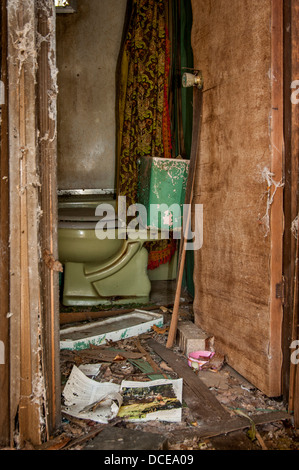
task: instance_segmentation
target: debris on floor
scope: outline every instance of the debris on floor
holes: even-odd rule
[[[84,347],[73,344],[71,348],[61,348],[61,371],[63,418],[61,427],[41,449],[50,450],[200,450],[241,449],[252,450],[290,449],[299,450],[299,432],[293,427],[292,420],[282,400],[269,398],[242,377],[227,364],[224,357],[215,347],[213,339],[203,332],[200,343],[194,343],[194,335],[192,331],[193,311],[190,302],[181,305],[179,312],[179,325],[184,324],[189,326],[181,329],[175,346],[171,349],[166,348],[167,338],[172,311],[170,303],[164,307],[156,302],[157,308],[147,314],[154,313],[155,321],[142,332],[135,330],[135,334],[113,336],[95,344],[90,339],[90,326],[94,324],[94,319],[86,320],[81,324],[76,323],[76,337],[71,341],[84,341]],[[187,354],[201,350],[209,352],[208,360],[198,368],[189,367]],[[121,331],[121,328],[114,328],[122,315],[118,311],[116,316],[109,318],[110,332]],[[134,310],[126,313],[127,320]],[[82,338],[82,331],[86,331],[86,335]]]
[[[140,450],[149,446],[151,451],[160,448],[171,450],[208,450],[228,448],[264,449],[288,447],[292,449],[299,449],[299,436],[292,426],[291,418],[280,400],[272,400],[264,395],[228,366],[222,356],[216,353],[206,367],[197,371],[188,366],[188,359],[176,345],[172,350],[166,350],[167,332],[163,334],[153,330],[141,335],[113,342],[109,341],[103,346],[92,346],[87,349],[78,351],[61,350],[61,360],[62,382],[66,385],[74,366],[89,366],[85,373],[89,373],[95,383],[116,385],[119,392],[125,384],[143,391],[151,384],[166,382],[165,375],[170,383],[180,380],[182,387],[182,394],[179,420],[172,422],[166,419],[134,420],[119,412],[106,423],[98,423],[92,419],[64,414],[62,427],[65,440],[55,445],[65,450],[72,449],[125,449]],[[136,405],[136,396],[130,394],[130,404]],[[96,376],[90,366],[94,364],[99,369]],[[211,361],[216,356],[218,363],[213,365]],[[164,402],[162,393],[157,402]],[[91,405],[97,401],[90,398]]]
[[[106,427],[96,438],[92,440],[85,446],[84,450],[111,450],[115,451],[142,450],[149,450],[153,451],[158,450],[167,450],[167,438],[162,434],[145,432],[140,434],[140,431],[123,428],[112,428]]]
[[[74,365],[72,371],[63,391],[64,404],[62,409],[65,414],[84,419],[106,424],[117,416],[131,422],[152,421],[181,422],[182,397],[182,379],[170,380],[159,380],[143,382],[129,381],[123,380],[120,385],[115,384],[111,382],[98,382],[89,378],[77,367]]]

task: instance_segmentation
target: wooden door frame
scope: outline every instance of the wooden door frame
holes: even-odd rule
[[[17,417],[20,425],[19,430],[21,442],[28,440],[36,444],[47,438],[60,422],[59,319],[58,286],[58,274],[53,268],[58,255],[57,241],[56,144],[56,109],[55,20],[54,2],[50,0],[6,0],[8,9],[9,92],[8,97],[9,115],[9,158],[1,158],[1,174],[5,173],[9,166],[9,190],[1,176],[1,237],[10,237],[9,259],[4,267],[2,281],[5,285],[8,301],[8,280],[10,284],[10,304],[2,304],[0,314],[1,329],[3,324],[6,336],[5,343],[9,344],[8,330],[12,339],[10,347],[10,401],[8,397],[8,375],[5,384],[6,396],[1,393],[1,403],[4,396],[7,413],[2,414],[0,439],[14,441],[15,423]],[[277,59],[278,72],[285,78],[284,93],[285,172],[286,182],[284,198],[285,225],[283,266],[287,289],[285,299],[283,330],[284,365],[283,370],[284,393],[287,393],[289,362],[289,335],[294,264],[294,242],[290,235],[290,224],[297,213],[297,179],[299,143],[299,121],[297,109],[290,106],[289,80],[298,78],[297,61],[299,41],[298,36],[299,0],[288,0],[284,5],[284,67],[281,71],[281,43],[277,54],[277,43],[273,42],[273,57]],[[1,146],[1,157],[8,154],[5,148],[5,127],[2,125]],[[278,95],[273,95],[273,108],[281,107],[281,90],[277,89]],[[278,279],[273,281],[271,304],[280,308],[274,288]],[[30,393],[36,392],[37,385],[42,391],[37,401],[30,400]],[[274,120],[274,125],[281,126],[281,112]],[[10,225],[4,215],[7,211],[10,204]],[[20,49],[26,32],[26,51]],[[291,29],[286,32],[287,18],[291,19]],[[281,156],[277,155],[278,174],[281,166]],[[280,9],[276,18],[279,24],[281,18]],[[2,12],[6,9],[4,0],[1,2]],[[43,418],[46,422],[46,427],[40,426]],[[27,50],[33,52],[24,59]],[[280,327],[272,329],[277,335]],[[16,32],[23,33],[23,37],[16,36]],[[279,138],[277,149],[281,144],[281,133]],[[26,168],[20,164],[26,159]],[[35,32],[31,36],[27,34],[30,30]],[[8,325],[7,312],[11,314]],[[287,51],[292,44],[292,53]],[[10,259],[10,272],[7,266]],[[276,204],[281,204],[277,197]]]
[[[58,256],[57,239],[56,128],[56,97],[57,93],[55,56],[55,8],[53,0],[6,0],[7,4],[9,89],[8,94],[9,118],[8,127],[9,149],[9,220],[10,300],[9,304],[10,320],[10,444],[29,442],[36,445],[47,439],[60,422],[59,316],[59,303],[58,274],[55,261]]]
[[[58,261],[58,224],[57,169],[57,96],[58,92],[57,81],[56,54],[56,12],[53,0],[39,0],[37,11],[37,31],[40,37],[48,39],[42,41],[38,52],[37,97],[39,145],[39,158],[41,185],[41,211],[43,215],[43,220],[40,229],[41,248],[43,260],[42,265],[42,284],[43,322],[45,331],[44,342],[45,378],[48,391],[48,408],[49,416],[48,425],[50,433],[60,425],[61,416],[60,369],[60,320],[59,297],[59,274],[61,267]]]
[[[274,396],[280,396],[282,389],[282,383],[281,370],[283,361],[282,344],[283,302],[281,292],[283,284],[283,247],[284,227],[283,186],[276,188],[272,188],[272,191],[276,191],[271,208],[270,228],[271,232],[270,293],[270,342],[268,355],[271,357],[271,363],[272,373],[270,374],[271,380],[270,388]],[[271,0],[271,102],[272,106],[271,113],[271,172],[275,177],[275,181],[283,183],[284,179],[284,139],[283,124],[284,108],[283,85],[284,61],[283,38],[284,4],[283,0]]]
[[[4,360],[0,364],[0,399],[1,403],[0,424],[0,446],[5,446],[9,444],[10,429],[9,424],[9,391],[10,387],[9,382],[9,321],[8,317],[9,307],[9,252],[8,248],[9,242],[9,219],[8,215],[9,211],[8,160],[8,97],[7,74],[7,25],[6,4],[6,0],[1,0],[0,4],[1,32],[1,74],[0,78],[5,88],[5,103],[1,104],[1,116],[2,120],[1,129],[0,154],[0,238],[1,248],[0,271],[0,288],[1,292],[0,313],[0,340],[4,348]]]
[[[299,0],[284,0],[284,7],[284,122],[285,156],[285,180],[284,203],[285,226],[284,237],[284,256],[283,265],[285,284],[284,307],[283,336],[283,351],[284,355],[283,368],[283,393],[284,399],[289,405],[289,412],[295,411],[297,418],[296,424],[299,428],[299,398],[298,369],[297,372],[297,386],[290,372],[291,365],[290,362],[290,347],[292,340],[292,328],[294,317],[294,301],[295,289],[294,282],[296,266],[296,239],[292,231],[292,224],[298,213],[298,188],[299,150],[299,104],[293,104],[291,100],[291,95],[295,90],[290,86],[294,81],[299,79]],[[297,411],[293,409],[295,404],[297,407]]]

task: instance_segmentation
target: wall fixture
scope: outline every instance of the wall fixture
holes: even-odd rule
[[[0,80],[0,106],[5,104],[5,87],[4,83]]]
[[[56,13],[59,14],[66,14],[73,13],[77,12],[77,0],[55,0]]]
[[[203,79],[202,72],[197,70],[192,70],[192,74],[190,68],[190,72],[185,72],[182,77],[182,84],[184,88],[192,87],[195,86],[200,89],[204,88],[203,87]]]

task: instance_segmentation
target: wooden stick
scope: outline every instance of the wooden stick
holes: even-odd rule
[[[166,379],[168,379],[167,375],[163,373],[159,367],[151,357],[149,353],[143,348],[138,338],[135,342],[135,344],[137,348],[141,353],[145,355],[147,361],[153,368],[153,369],[156,373],[160,373]]]
[[[121,310],[102,311],[92,312],[80,312],[60,313],[60,325],[71,324],[71,323],[87,321],[115,316],[130,313],[134,311],[131,309],[125,309]]]
[[[200,136],[202,113],[202,90],[195,87],[194,90],[193,117],[193,129],[192,146],[190,160],[189,171],[186,191],[185,202],[188,206],[187,223],[182,228],[182,239],[179,252],[178,273],[177,283],[173,310],[171,323],[166,347],[171,348],[176,338],[178,319],[178,314],[182,284],[184,269],[186,253],[187,236],[191,217],[191,207],[193,196],[193,192],[195,177],[196,165],[198,150],[198,144]]]
[[[186,240],[184,236],[183,243],[183,247],[179,263],[179,269],[175,296],[174,305],[169,333],[168,335],[167,344],[166,343],[167,348],[171,348],[173,345],[176,336],[178,319],[178,313],[180,301],[181,289],[183,277],[185,261],[186,253],[185,247],[186,245]]]
[[[267,446],[266,446],[264,441],[258,430],[256,428],[256,437],[262,449],[262,450],[266,450],[266,451],[268,450]]]

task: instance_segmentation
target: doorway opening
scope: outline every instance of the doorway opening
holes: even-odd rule
[[[124,68],[122,52],[128,38],[130,24],[133,14],[133,2],[113,1],[81,1],[75,5],[66,1],[64,6],[57,2],[56,35],[58,78],[58,196],[58,206],[60,229],[58,233],[61,263],[80,259],[82,235],[79,231],[72,237],[68,236],[67,228],[70,221],[74,224],[75,208],[84,203],[88,214],[83,215],[81,206],[79,230],[89,226],[99,203],[111,204],[114,209],[117,203],[119,178],[130,178],[130,172],[126,175],[119,174],[117,155],[118,149],[120,113],[120,88],[124,87],[120,77]],[[193,57],[191,43],[192,12],[191,1],[185,2],[170,2],[163,17],[170,47],[168,54],[169,67],[167,81],[168,89],[164,109],[169,108],[171,138],[169,154],[171,158],[190,159],[192,132],[192,89],[181,88],[182,71],[193,68]],[[123,276],[131,281],[119,288],[119,283],[124,281],[120,272],[116,272],[115,289],[113,293],[113,278],[98,284],[94,293],[95,281],[91,287],[80,275],[81,268],[72,263],[64,267],[64,273],[60,273],[60,289],[61,313],[89,311],[118,308],[136,303],[141,308],[146,296],[137,292],[147,291],[148,281],[138,283],[133,273],[140,269],[134,265]],[[154,250],[153,260],[148,260],[147,275],[151,287],[147,303],[156,303],[170,305],[173,301],[177,276],[178,242],[175,248],[164,247],[152,248],[153,243],[145,243],[147,251]],[[194,294],[193,277],[193,252],[188,252],[183,287],[190,303]],[[111,247],[104,248],[103,262],[121,263]],[[115,250],[121,250],[122,246],[115,245]],[[72,247],[74,255],[70,254],[70,243]],[[168,155],[162,152],[163,157]]]

